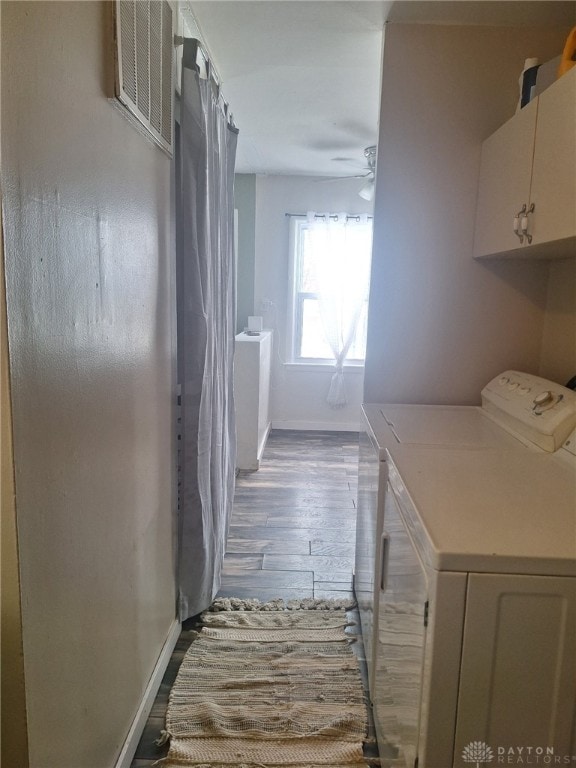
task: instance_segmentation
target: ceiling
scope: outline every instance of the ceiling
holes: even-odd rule
[[[281,0],[210,0],[189,3],[203,40],[221,78],[224,97],[229,103],[239,132],[236,171],[242,173],[337,176],[365,172],[364,148],[376,143],[379,106],[380,63],[383,27],[390,2],[368,2]]]
[[[400,2],[321,0],[186,0],[179,5],[189,34],[202,40],[221,79],[223,96],[229,103],[239,134],[236,169],[240,173],[334,176],[361,174],[367,172],[363,148],[376,143],[379,108],[382,31],[386,20],[413,23],[517,24],[554,23],[574,23],[575,3],[552,0],[526,2],[508,1],[410,1]]]

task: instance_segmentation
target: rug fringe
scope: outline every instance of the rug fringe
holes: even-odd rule
[[[156,746],[161,747],[165,745],[170,741],[172,734],[167,730],[161,730],[159,738],[155,740]]]
[[[202,763],[192,763],[188,760],[181,760],[177,758],[164,757],[152,763],[151,768],[158,766],[169,766],[169,768],[174,768],[177,766],[193,766],[193,768],[281,768],[276,764],[266,763],[268,764],[249,762],[251,763],[234,763],[233,766],[229,763],[224,764],[220,762]],[[378,767],[382,765],[380,758],[369,758],[363,757],[361,763],[355,762],[353,763],[341,764],[339,768],[364,768],[369,765]],[[325,764],[313,763],[308,763],[305,765],[299,764],[293,768],[329,768]]]
[[[230,597],[232,598],[216,598],[206,612],[233,611],[268,611],[301,610],[337,610],[342,611],[351,610],[356,607],[355,599],[323,599],[317,598],[293,599],[286,601],[282,598],[278,598],[264,602],[257,599],[245,599]]]
[[[168,755],[152,763],[151,768],[167,765],[171,768],[178,766],[193,768],[283,768],[276,763],[257,763],[253,762],[231,763],[214,762],[206,763],[191,762],[187,759],[171,758]],[[382,766],[381,758],[372,758],[362,757],[360,762],[341,763],[338,768],[366,768],[366,766],[375,766],[378,768]],[[294,764],[294,768],[329,768],[331,767],[323,763],[314,762],[303,764],[302,763]]]

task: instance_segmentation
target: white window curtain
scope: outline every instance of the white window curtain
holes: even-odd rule
[[[235,465],[235,429],[233,391],[233,364],[235,317],[235,284],[233,242],[233,186],[237,133],[227,122],[215,83],[209,78],[201,78],[196,65],[197,41],[187,40],[184,44],[181,97],[181,118],[176,169],[177,246],[178,363],[181,392],[179,524],[179,600],[181,621],[199,613],[210,605],[220,586],[220,577],[233,498]]]
[[[320,311],[325,337],[334,356],[335,371],[332,377],[326,401],[333,408],[343,408],[347,403],[343,369],[345,361],[355,336],[364,304],[368,297],[372,228],[367,215],[349,216],[345,213],[334,215],[309,212],[307,218],[311,248],[317,255],[314,261],[317,271]]]

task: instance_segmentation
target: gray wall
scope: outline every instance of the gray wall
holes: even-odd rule
[[[174,541],[174,465],[173,240],[170,212],[170,159],[136,132],[109,101],[112,54],[111,3],[90,2],[2,3],[2,148],[6,270],[24,655],[31,767],[38,768],[109,768],[115,761],[175,618]]]
[[[550,60],[561,50],[568,31],[565,27],[476,27],[389,23],[385,34],[370,308],[364,398],[367,402],[478,403],[481,387],[502,369],[513,368],[539,373],[546,310],[551,300],[548,294],[549,265],[530,261],[478,262],[471,259],[481,142],[514,113],[518,95],[518,77],[527,55]]]
[[[235,176],[234,205],[238,212],[237,250],[237,332],[241,331],[247,326],[248,316],[262,313],[254,308],[255,255],[256,217],[256,176],[252,174],[238,174]]]

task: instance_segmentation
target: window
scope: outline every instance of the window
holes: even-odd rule
[[[309,214],[305,217],[293,218],[291,244],[292,262],[289,304],[291,308],[290,341],[293,363],[328,363],[361,365],[365,357],[368,299],[372,234],[372,223],[367,216],[327,215]]]

